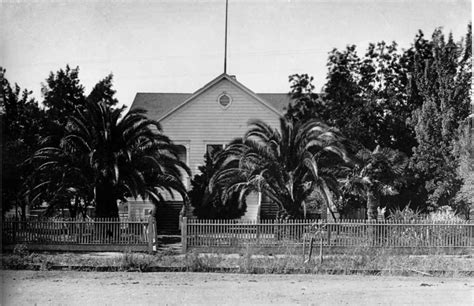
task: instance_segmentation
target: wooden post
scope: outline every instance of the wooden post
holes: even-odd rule
[[[311,261],[313,248],[314,236],[312,235],[310,239],[309,249],[309,253],[307,262],[309,263]]]
[[[305,263],[305,253],[306,249],[305,251],[306,241],[306,234],[303,234],[303,257],[302,255],[303,259],[303,263]]]
[[[319,261],[321,265],[323,262],[323,235],[321,231],[320,238],[320,248]]]
[[[260,218],[258,218],[255,224],[256,224],[256,239],[258,246],[260,243],[260,225],[261,223]]]
[[[331,244],[331,226],[328,226],[326,223],[326,226],[321,225],[320,231],[322,232],[320,234],[322,237],[323,233],[323,228],[325,227],[327,231],[327,238],[328,246],[332,245]]]
[[[148,220],[148,228],[147,232],[148,236],[148,252],[150,253],[154,253],[152,252],[156,251],[156,241],[157,243],[156,234],[156,224],[155,219],[153,215],[149,215]]]
[[[181,234],[182,252],[183,253],[185,254],[187,251],[187,217],[183,217],[182,220]]]
[[[76,243],[81,243],[82,241],[83,230],[82,227],[82,222],[80,222],[77,218],[74,222],[75,230],[76,228],[76,233],[75,237]]]
[[[13,231],[12,235],[13,237],[13,241],[11,242],[17,243],[17,242],[16,238],[17,240],[16,233],[18,232],[19,228],[18,224],[17,219],[13,220],[12,219],[12,223],[13,227],[12,225]]]

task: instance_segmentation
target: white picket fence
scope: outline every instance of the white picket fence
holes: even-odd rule
[[[462,248],[473,250],[474,246],[474,223],[469,221],[453,223],[439,222],[434,222],[426,220],[419,220],[409,223],[404,223],[393,221],[340,220],[333,223],[327,223],[320,220],[291,220],[285,221],[267,220],[255,221],[233,220],[204,220],[183,218],[182,227],[182,243],[184,252],[191,248],[201,248],[205,247],[220,248],[240,247],[250,245],[261,247],[273,247],[287,245],[299,246],[303,244],[303,240],[310,235],[322,235],[324,245],[328,247],[340,247],[349,248],[362,247],[409,248]]]
[[[31,248],[38,250],[65,250],[88,251],[127,250],[145,251],[152,248],[152,243],[156,238],[156,224],[153,218],[138,220],[98,218],[94,219],[83,220],[65,219],[41,219],[27,220],[7,219],[2,222],[2,241],[4,245],[12,246],[18,244],[26,244]]]

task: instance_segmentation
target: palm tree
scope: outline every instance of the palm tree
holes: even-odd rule
[[[65,190],[83,198],[87,195],[93,195],[93,201],[96,206],[96,217],[118,218],[118,212],[117,201],[130,196],[147,198],[156,204],[164,201],[163,193],[168,193],[173,197],[173,191],[179,192],[186,201],[186,190],[181,179],[182,170],[189,173],[189,169],[183,162],[179,161],[176,148],[167,136],[162,134],[159,123],[146,117],[144,110],[134,109],[121,118],[124,108],[113,109],[102,102],[88,102],[83,110],[77,110],[69,119],[64,137],[60,141],[58,146],[42,148],[35,153],[33,160],[37,162],[37,176],[43,178],[49,178],[35,188],[45,191],[47,186],[60,186],[61,190]]]
[[[211,178],[213,178],[217,170],[215,159],[217,153],[207,152],[204,157],[204,164],[197,169],[201,172],[195,175],[191,182],[192,189],[187,193],[192,206],[194,207],[193,214],[199,218],[204,219],[234,219],[242,216],[246,209],[245,202],[237,200],[238,196],[237,194],[233,195],[224,202],[222,200],[222,187],[210,189],[209,186]],[[215,186],[218,184],[212,184]]]
[[[247,196],[253,192],[257,192],[257,206],[260,207],[262,199],[262,191],[264,187],[268,185],[263,174],[267,171],[262,165],[260,160],[254,156],[244,154],[240,155],[237,150],[244,148],[244,144],[241,139],[235,139],[226,152],[218,155],[217,166],[217,171],[211,178],[209,185],[209,193],[220,194],[222,203],[228,203],[232,199],[237,199],[240,207],[244,204]]]
[[[388,148],[382,148],[378,145],[374,151],[363,149],[359,150],[356,156],[356,163],[351,172],[343,182],[343,188],[346,192],[351,193],[366,199],[367,213],[368,220],[373,220],[377,219],[377,209],[380,205],[380,197],[383,195],[394,195],[398,193],[397,188],[403,181],[402,175],[407,163],[407,159],[405,155],[399,151]]]
[[[294,123],[284,118],[280,118],[280,131],[259,120],[249,122],[250,128],[242,138],[234,140],[218,157],[219,170],[211,181],[211,186],[216,185],[225,186],[225,194],[229,195],[238,192],[242,200],[250,192],[258,192],[260,201],[263,194],[280,207],[279,217],[305,217],[305,201],[312,192],[317,191],[322,197],[332,213],[336,211],[333,199],[333,193],[337,192],[337,181],[332,170],[334,166],[346,158],[346,152],[342,144],[343,140],[338,131],[317,120]]]
[[[45,201],[49,204],[46,214],[54,214],[60,208],[68,208],[71,218],[75,218],[79,212],[85,218],[86,208],[94,203],[94,193],[92,172],[90,168],[84,167],[88,162],[88,155],[71,154],[67,147],[59,146],[57,147],[45,147],[37,151],[31,160],[37,164],[37,168],[27,181],[26,191],[25,193],[27,197],[33,205]]]

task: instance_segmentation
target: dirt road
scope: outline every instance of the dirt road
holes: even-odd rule
[[[472,278],[391,277],[369,276],[282,275],[262,275],[191,273],[132,273],[110,272],[0,271],[2,275],[2,305],[64,304],[91,305],[97,304],[120,305],[153,304],[273,304],[306,304],[327,305],[340,304],[359,305],[474,305],[474,282]]]

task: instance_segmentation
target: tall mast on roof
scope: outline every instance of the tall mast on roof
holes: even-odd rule
[[[228,10],[228,0],[226,0],[226,7],[225,24],[225,46],[224,63],[224,72],[226,75],[227,65],[227,28]]]

